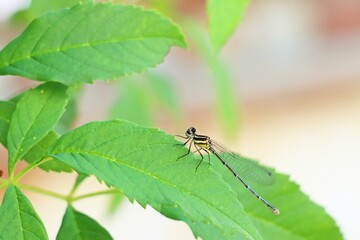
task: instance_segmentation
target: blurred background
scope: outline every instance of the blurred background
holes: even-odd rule
[[[209,47],[206,29],[207,19],[204,1],[154,1],[128,1],[124,2],[157,8],[175,20],[185,32],[190,46],[187,50],[173,48],[163,63],[148,73],[120,79],[116,82],[97,81],[80,89],[77,98],[78,114],[71,127],[77,127],[87,122],[112,118],[125,118],[143,125],[157,127],[174,134],[181,134],[190,126],[195,126],[198,131],[222,142],[234,150],[275,168],[282,173],[289,174],[314,201],[325,208],[335,219],[346,239],[360,239],[358,223],[360,195],[357,185],[360,179],[360,0],[315,0],[311,1],[297,0],[252,0],[240,25],[222,50],[219,61],[214,61],[215,57]],[[78,202],[74,205],[80,210],[96,219],[107,228],[115,239],[168,239],[193,239],[193,235],[184,223],[167,219],[149,207],[145,210],[137,204],[132,204],[125,200],[111,217],[107,216],[109,197],[102,196]],[[40,6],[41,1],[15,0],[0,2],[0,48],[4,47],[7,43],[23,30],[29,20],[45,11],[63,6]],[[51,240],[55,238],[66,206],[64,202],[30,192],[26,192],[45,224]],[[68,193],[75,178],[75,174],[48,174],[38,170],[27,175],[22,181],[49,189],[55,189],[64,194]],[[0,76],[0,100],[5,100],[39,83],[18,77]],[[95,179],[88,179],[79,191],[84,193],[103,188]],[[7,152],[0,145],[0,169],[6,170]]]

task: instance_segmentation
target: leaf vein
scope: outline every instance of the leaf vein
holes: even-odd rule
[[[22,137],[19,142],[18,147],[22,148],[21,147],[22,145],[25,140],[25,136],[29,134],[30,131],[34,124],[38,122],[37,120],[39,116],[40,116],[43,111],[44,107],[45,109],[46,104],[51,96],[52,96],[55,94],[54,92],[52,93],[46,97],[44,104],[41,106],[40,110],[36,113],[34,118],[32,122],[30,122],[30,123],[27,128],[26,128],[24,132],[20,129],[20,124],[17,124],[17,126],[21,133]],[[16,153],[16,158],[19,158],[19,148]],[[28,114],[27,107],[26,109],[25,107],[25,112]],[[19,118],[15,118],[17,119],[18,122],[19,120]],[[39,138],[38,141],[40,141]],[[31,120],[30,118],[29,120]],[[28,115],[27,116],[29,117]]]
[[[55,71],[61,74],[63,74],[69,76],[71,77],[69,78],[73,78],[73,75],[70,74],[65,71],[58,69],[53,66],[51,66],[47,64],[46,64],[40,60],[39,56],[28,56],[32,59],[45,67],[50,71],[54,70]]]
[[[64,51],[60,50],[59,52],[65,56],[73,62],[75,62],[75,63],[79,61],[81,61],[81,64],[87,65],[90,69],[97,69],[99,71],[104,72],[104,69],[102,69],[96,66],[100,65],[98,64],[92,64],[92,65],[87,62],[83,60],[79,60],[68,54]]]
[[[132,169],[145,175],[151,178],[158,180],[159,182],[163,182],[163,183],[188,195],[191,196],[201,202],[202,202],[213,209],[214,209],[219,213],[227,218],[231,221],[235,223],[236,227],[241,225],[230,215],[222,211],[216,206],[200,196],[199,196],[184,188],[176,185],[159,176],[152,174],[154,173],[144,171],[144,170],[131,165],[123,161],[118,161],[118,159],[114,159],[106,156],[100,155],[93,153],[89,153],[85,151],[81,152],[76,152],[79,154],[87,154],[92,155],[109,160],[110,161],[115,162],[124,166],[125,167]],[[255,237],[250,233],[245,230],[246,229],[241,228],[242,230],[247,232],[249,236]],[[91,162],[87,162],[90,164],[96,169],[98,168]],[[78,163],[77,164],[79,167]]]
[[[63,21],[61,20],[72,12],[70,11],[67,12],[67,13],[61,16],[59,17],[61,18],[54,18],[53,20],[41,34],[36,41],[36,42],[32,48],[30,52],[29,56],[31,56],[33,52],[37,47],[39,44],[39,43],[43,38],[48,31],[52,28],[55,23]]]
[[[155,37],[149,37],[147,36],[146,38],[142,37],[134,37],[123,39],[114,39],[110,41],[99,41],[91,43],[89,42],[84,42],[79,44],[75,44],[64,48],[56,48],[50,49],[46,51],[42,51],[38,53],[32,51],[31,53],[14,60],[10,59],[7,64],[0,66],[0,68],[3,68],[7,66],[13,66],[14,63],[24,61],[28,59],[33,59],[40,56],[44,55],[57,53],[57,52],[61,51],[65,51],[73,49],[79,49],[83,47],[94,46],[94,47],[102,45],[106,45],[117,44],[125,43],[130,41],[138,42],[150,40],[162,40],[160,39],[168,40],[172,40],[172,38],[153,36]]]

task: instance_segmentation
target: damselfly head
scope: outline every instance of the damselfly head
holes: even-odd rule
[[[190,129],[189,127],[185,133],[186,136],[189,137],[193,137],[195,135],[196,131],[197,130],[193,127],[190,127]]]

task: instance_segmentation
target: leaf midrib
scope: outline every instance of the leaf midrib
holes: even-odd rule
[[[20,222],[21,226],[21,231],[22,229],[21,234],[22,238],[25,239],[24,234],[24,232],[25,228],[24,228],[21,214],[21,210],[20,205],[19,196],[17,192],[17,190],[15,186],[12,186],[14,192],[16,197],[15,197],[17,208],[18,218]]]
[[[70,212],[71,210],[71,214],[73,218],[73,220],[75,223],[75,230],[77,234],[77,236],[81,237],[79,238],[82,239],[81,229],[79,225],[79,222],[76,220],[78,220],[76,215],[75,208],[74,210],[71,206]]]
[[[11,57],[9,61],[0,67],[0,69],[6,67],[7,67],[16,63],[24,61],[45,55],[58,53],[61,52],[65,52],[69,50],[75,49],[79,49],[89,47],[94,47],[104,45],[117,44],[129,42],[129,41],[138,42],[149,40],[155,40],[155,39],[159,40],[161,39],[173,41],[177,41],[177,39],[168,37],[150,36],[152,37],[137,37],[122,39],[117,39],[109,41],[97,41],[78,44],[62,48],[56,48],[50,49],[47,51],[43,51],[36,54],[35,53],[34,55],[32,51],[29,55],[23,56],[20,57],[22,58],[13,59],[13,57]],[[180,44],[175,44],[178,45]]]
[[[29,126],[25,131],[25,134],[22,134],[22,138],[18,145],[18,147],[14,159],[11,159],[9,160],[14,162],[18,160],[17,158],[21,158],[19,152],[24,141],[25,141],[25,137],[30,131],[32,127],[37,121],[36,121],[45,107],[45,106],[49,100],[55,93],[54,92],[47,97],[46,100],[39,111],[36,115],[34,119]],[[13,137],[11,137],[11,144],[15,147],[16,147],[14,141],[13,142]],[[28,113],[28,109],[26,108],[25,108],[27,113]],[[36,141],[38,141],[38,142],[42,139]],[[24,156],[26,153],[23,154],[23,155]],[[19,130],[21,133],[20,129]],[[35,143],[34,146],[36,145]],[[18,126],[19,128],[19,125]]]

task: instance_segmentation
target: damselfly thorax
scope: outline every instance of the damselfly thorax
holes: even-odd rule
[[[275,182],[273,173],[268,169],[260,165],[256,162],[252,160],[244,158],[241,155],[231,151],[225,147],[210,138],[209,136],[196,134],[196,129],[193,127],[189,127],[185,133],[185,137],[176,135],[187,140],[182,145],[189,143],[189,147],[187,153],[179,157],[178,159],[187,156],[190,152],[193,145],[196,149],[195,153],[199,153],[201,157],[200,161],[196,168],[197,170],[202,162],[203,158],[201,151],[203,151],[207,153],[209,157],[209,164],[210,162],[210,153],[214,155],[218,159],[225,165],[228,169],[251,193],[264,203],[267,207],[271,209],[274,214],[279,214],[280,212],[276,207],[271,204],[254,191],[244,180],[243,177],[246,177],[255,181],[262,184],[269,185]]]

